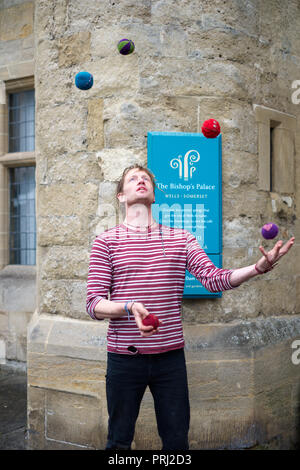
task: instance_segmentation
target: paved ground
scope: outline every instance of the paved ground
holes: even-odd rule
[[[27,419],[27,375],[25,366],[16,362],[10,361],[6,361],[5,365],[0,363],[0,450],[21,450],[26,449],[26,442],[25,438]]]

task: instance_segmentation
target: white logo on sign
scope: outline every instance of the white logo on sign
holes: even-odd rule
[[[175,169],[179,168],[179,178],[182,179],[182,173],[183,171],[184,180],[187,181],[191,178],[196,169],[197,168],[192,165],[200,160],[200,154],[195,150],[189,150],[185,155],[182,163],[182,157],[180,154],[178,157],[171,160],[170,163],[171,168]]]

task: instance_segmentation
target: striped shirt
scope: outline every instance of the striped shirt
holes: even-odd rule
[[[233,270],[217,268],[208,257],[194,236],[186,230],[177,228],[172,228],[159,224],[151,230],[137,232],[121,224],[105,231],[94,240],[91,252],[87,283],[87,290],[86,309],[91,318],[96,319],[94,309],[98,302],[109,297],[111,301],[124,303],[128,300],[142,302],[148,311],[156,315],[163,323],[159,328],[159,332],[149,337],[142,337],[139,331],[133,316],[128,317],[124,309],[124,315],[110,320],[107,333],[107,351],[126,354],[132,354],[127,348],[132,345],[142,354],[148,354],[159,353],[184,347],[184,341],[181,317],[181,305],[184,287],[186,270],[196,277],[210,292],[217,292],[232,289],[229,279]]]

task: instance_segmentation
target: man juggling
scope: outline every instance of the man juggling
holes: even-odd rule
[[[237,269],[218,269],[205,253],[194,236],[185,229],[168,227],[156,222],[152,215],[152,205],[155,201],[155,178],[148,169],[138,165],[134,165],[125,169],[117,189],[117,198],[125,207],[125,217],[124,222],[100,234],[94,241],[91,251],[87,287],[86,312],[95,320],[109,319],[107,338],[107,363],[106,388],[109,419],[106,449],[131,449],[135,426],[144,393],[148,385],[153,397],[158,430],[162,443],[162,450],[189,450],[188,434],[190,419],[190,410],[181,311],[186,269],[193,275],[211,292],[219,292],[236,288],[250,279],[267,272],[288,252],[294,243],[294,237],[284,244],[280,239],[268,253],[261,245],[260,250],[262,255],[255,264]]]

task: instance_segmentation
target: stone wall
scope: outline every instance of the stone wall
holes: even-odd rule
[[[6,80],[25,77],[33,74],[34,66],[34,1],[6,0],[0,1],[0,80]]]
[[[14,80],[18,81],[18,86],[23,89],[26,78],[34,75],[34,1],[26,2],[18,0],[1,0],[0,5],[0,359],[16,360],[26,362],[27,354],[27,326],[35,309],[36,295],[36,266],[17,266],[7,265],[3,260],[8,258],[8,233],[9,221],[7,204],[8,200],[7,150],[8,146],[7,121],[8,116],[7,105],[7,84]]]
[[[183,2],[179,11],[175,1],[147,1],[135,2],[129,1],[95,1],[87,11],[77,1],[36,2],[36,55],[37,129],[39,255],[41,262],[38,278],[40,296],[39,313],[55,313],[74,318],[85,318],[84,295],[75,296],[74,292],[84,291],[89,250],[95,235],[119,222],[119,212],[114,200],[116,182],[125,166],[134,162],[147,163],[147,131],[182,131],[197,132],[205,118],[216,117],[221,123],[223,147],[223,267],[235,268],[254,263],[260,255],[258,247],[261,242],[260,227],[269,220],[279,224],[283,239],[299,234],[298,210],[299,190],[287,195],[258,190],[258,135],[253,104],[259,104],[298,116],[299,110],[291,101],[291,82],[299,74],[298,39],[296,34],[297,2],[288,2],[286,8],[272,1],[272,21],[270,25],[270,10],[253,2]],[[299,245],[295,247],[278,268],[263,278],[255,279],[217,300],[185,301],[183,308],[184,318],[186,322],[229,321],[239,318],[299,313],[299,291],[296,296],[297,265],[292,263],[295,256],[299,256]],[[74,85],[75,74],[81,70],[87,70],[94,75],[94,87],[88,91],[80,91]],[[130,56],[121,56],[116,49],[117,39],[128,36],[134,40],[137,50]],[[296,139],[296,181],[299,188],[299,143]],[[291,201],[290,209],[282,199],[288,195]],[[269,304],[266,292],[276,301]],[[275,210],[273,200],[279,201]],[[287,208],[293,216],[287,217]]]
[[[27,327],[35,309],[36,293],[36,266],[19,266],[9,265],[0,271],[0,341],[4,345],[2,359],[15,360],[26,362],[27,358]]]
[[[191,408],[191,423],[189,437],[190,449],[227,449],[260,448],[283,449],[299,448],[300,364],[293,364],[292,357],[291,338],[300,337],[300,321],[299,316],[266,319],[197,325],[184,324],[185,347]],[[107,321],[93,323],[89,321],[75,320],[59,316],[35,314],[32,319],[28,332],[28,444],[30,449],[105,449],[108,418],[106,404],[105,378],[106,368],[106,337]],[[148,388],[143,398],[131,449],[161,449],[161,442],[157,431],[153,399]]]

